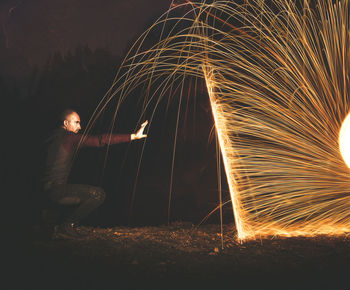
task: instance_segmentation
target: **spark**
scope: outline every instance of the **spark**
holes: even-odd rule
[[[111,88],[102,99],[91,119],[91,125],[114,97],[119,96],[117,109],[130,92],[140,86],[145,86],[145,109],[156,99],[154,110],[170,91],[174,94],[186,79],[192,77],[204,79],[206,83],[229,187],[238,236],[239,240],[254,239],[264,236],[312,236],[320,234],[338,235],[350,231],[350,172],[343,159],[339,147],[339,132],[344,119],[349,114],[350,21],[348,0],[320,0],[312,7],[305,1],[300,1],[301,9],[295,2],[287,0],[274,1],[250,0],[238,4],[231,1],[187,1],[180,5],[189,5],[183,16],[175,16],[178,6],[174,5],[137,40],[122,64]],[[159,26],[163,27],[161,38],[151,49],[143,49],[143,44],[152,30]]]

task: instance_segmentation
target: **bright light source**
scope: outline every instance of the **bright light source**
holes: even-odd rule
[[[339,137],[339,148],[342,156],[347,166],[350,168],[350,114],[348,114],[343,123],[340,130]]]

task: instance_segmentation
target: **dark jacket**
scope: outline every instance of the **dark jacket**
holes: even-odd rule
[[[129,142],[131,135],[129,134],[106,134],[90,136],[84,136],[81,134],[70,132],[62,128],[58,128],[47,140],[47,154],[43,180],[44,189],[47,189],[56,184],[63,184],[67,183],[75,153],[76,153],[78,148],[87,146],[92,147],[101,147],[109,144],[113,144],[125,142]]]

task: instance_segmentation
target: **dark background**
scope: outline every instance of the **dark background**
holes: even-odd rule
[[[2,145],[1,155],[2,171],[3,223],[14,223],[37,224],[39,215],[40,177],[45,155],[44,140],[56,125],[58,114],[66,107],[75,109],[80,114],[83,128],[102,97],[110,87],[122,59],[136,38],[170,7],[171,1],[159,0],[146,1],[138,0],[124,1],[100,0],[31,0],[23,1],[7,0],[0,3],[0,79],[2,131]],[[148,138],[143,150],[143,141],[112,146],[105,164],[106,148],[87,148],[81,150],[72,172],[70,182],[91,184],[103,187],[107,193],[106,202],[83,223],[97,226],[165,224],[169,221],[189,221],[197,223],[207,216],[219,203],[215,136],[210,108],[204,82],[198,79],[195,90],[193,78],[185,81],[185,99],[182,103],[178,133],[170,203],[170,219],[168,220],[173,151],[179,96],[174,95],[169,107],[165,99],[159,106],[151,126],[147,128]],[[133,133],[141,112],[140,101],[143,91],[134,91],[122,105],[117,120],[116,133]],[[107,132],[114,111],[112,102],[109,108],[97,122],[91,133]],[[233,222],[231,203],[224,206],[224,220]],[[224,202],[229,199],[224,173],[222,168],[223,196]],[[219,211],[215,211],[207,221],[219,222]],[[155,41],[157,34],[155,30],[149,41]],[[145,114],[144,119],[149,118],[151,114]],[[139,167],[141,153],[142,161]]]
[[[10,245],[3,246],[4,279],[13,288],[24,283],[19,289],[27,289],[29,285],[39,289],[68,288],[67,280],[78,289],[97,288],[112,281],[114,287],[141,283],[136,289],[157,289],[154,281],[164,289],[179,286],[183,289],[199,287],[206,289],[229,285],[244,289],[298,289],[343,289],[349,270],[349,256],[348,237],[280,238],[276,237],[243,243],[236,240],[236,231],[232,226],[233,216],[230,202],[224,206],[224,249],[221,249],[219,210],[212,214],[204,228],[195,229],[186,223],[174,223],[169,227],[135,228],[131,226],[167,224],[171,167],[178,99],[175,94],[167,110],[167,99],[162,102],[150,127],[139,173],[137,171],[144,141],[112,146],[105,166],[104,162],[106,150],[93,148],[81,150],[71,176],[71,182],[87,183],[104,187],[107,194],[106,202],[83,223],[90,225],[111,228],[95,231],[98,238],[79,242],[69,240],[41,242],[31,225],[39,223],[40,174],[45,154],[44,139],[56,125],[57,116],[63,108],[72,107],[80,113],[83,128],[99,101],[110,87],[121,60],[134,40],[169,7],[171,0],[0,0],[0,30],[1,160],[1,221],[2,241],[10,240]],[[188,221],[198,224],[219,203],[215,137],[213,133],[213,122],[204,83],[199,81],[194,91],[194,79],[187,79],[185,85],[185,97],[180,116],[171,201],[170,221]],[[122,106],[118,115],[116,132],[129,133],[134,130],[140,114],[139,102],[142,97],[141,91],[135,91]],[[105,131],[110,123],[114,108],[112,104],[93,129],[93,134]],[[223,202],[229,199],[224,173],[221,167],[223,186]],[[117,228],[112,228],[120,225],[130,225],[125,229]]]

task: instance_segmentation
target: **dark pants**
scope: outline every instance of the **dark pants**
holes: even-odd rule
[[[60,184],[56,185],[53,185],[49,188],[46,191],[51,202],[57,205],[62,206],[75,206],[73,212],[64,218],[63,222],[71,222],[75,223],[78,222],[89,215],[93,211],[100,206],[103,202],[105,198],[105,193],[103,189],[99,187],[89,185],[77,184]]]

